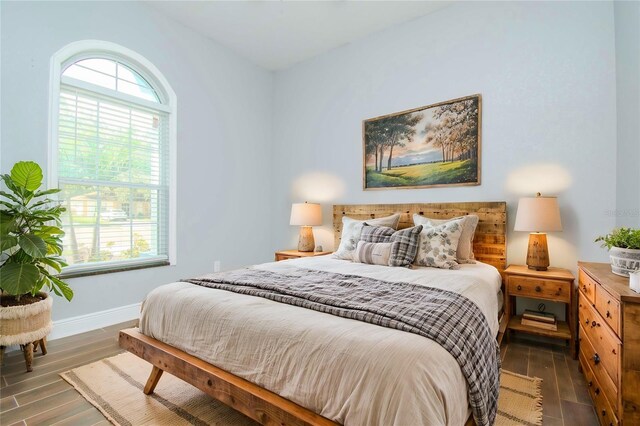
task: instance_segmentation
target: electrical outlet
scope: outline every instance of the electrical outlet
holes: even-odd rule
[[[214,272],[219,272],[221,268],[221,262],[219,260],[215,260],[217,261],[214,261]]]

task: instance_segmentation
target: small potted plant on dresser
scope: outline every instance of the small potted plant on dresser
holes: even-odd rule
[[[9,191],[0,191],[0,247],[2,252],[0,256],[0,363],[6,347],[12,345],[20,345],[24,352],[27,370],[32,372],[33,351],[40,347],[42,354],[46,354],[46,337],[52,328],[51,315],[52,300],[48,292],[42,291],[44,287],[70,301],[74,294],[67,284],[56,276],[66,264],[61,257],[63,231],[60,227],[61,223],[60,215],[66,210],[46,196],[59,192],[58,188],[39,191],[43,177],[41,168],[35,162],[17,162],[12,169],[11,173],[0,176]]]
[[[628,277],[630,273],[640,269],[640,229],[622,228],[618,228],[613,230],[610,234],[598,237],[595,241],[602,242],[602,247],[607,247],[609,250],[612,272],[618,275]]]

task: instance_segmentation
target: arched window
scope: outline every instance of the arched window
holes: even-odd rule
[[[63,219],[63,255],[69,264],[62,272],[67,276],[175,263],[175,121],[176,102],[175,95],[162,75],[150,62],[136,53],[115,44],[97,41],[71,43],[53,56],[52,75],[50,158],[50,185],[62,188],[59,198],[66,210]]]

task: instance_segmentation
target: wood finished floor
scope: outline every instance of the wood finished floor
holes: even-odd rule
[[[0,425],[110,425],[101,413],[85,400],[66,382],[60,378],[59,373],[121,352],[117,344],[117,333],[119,329],[130,327],[133,323],[125,323],[49,342],[48,347],[49,352],[45,357],[38,353],[34,358],[34,372],[25,373],[23,356],[18,352],[10,352],[5,358],[5,364],[1,367],[0,388]],[[503,368],[522,374],[543,378],[543,401],[544,425],[576,425],[585,426],[598,424],[583,376],[577,371],[577,362],[570,358],[562,347],[513,338],[510,343],[502,345]]]

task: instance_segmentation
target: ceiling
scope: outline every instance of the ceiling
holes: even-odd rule
[[[388,27],[411,20],[445,7],[450,3],[438,1],[341,1],[157,1],[148,3],[160,11],[198,32],[228,47],[262,67],[273,70],[285,69],[295,64]]]

